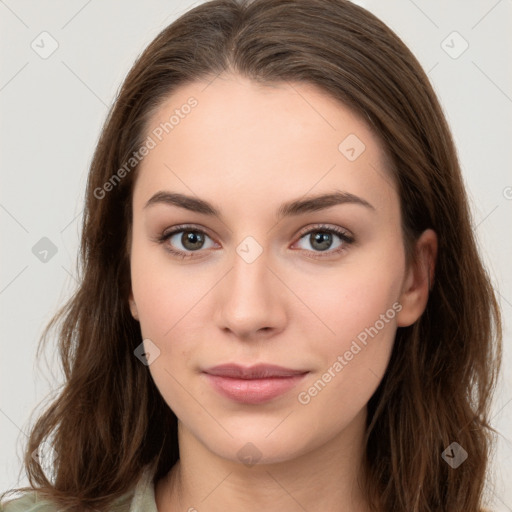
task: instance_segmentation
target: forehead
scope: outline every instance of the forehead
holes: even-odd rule
[[[210,81],[195,82],[179,88],[159,107],[150,120],[145,134],[156,143],[139,167],[135,195],[146,198],[158,190],[170,189],[216,199],[243,197],[244,206],[260,209],[274,201],[281,203],[284,197],[296,197],[338,189],[364,197],[383,208],[389,201],[398,203],[396,188],[388,170],[387,159],[379,140],[362,119],[344,105],[311,84],[286,82],[275,84],[260,84],[237,75],[221,75]]]

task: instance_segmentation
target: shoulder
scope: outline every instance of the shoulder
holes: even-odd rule
[[[143,473],[135,488],[116,500],[109,509],[113,512],[157,512],[154,492],[153,475],[152,469],[147,468]],[[23,494],[22,496],[0,504],[0,512],[62,512],[62,509],[52,502],[37,496],[37,491],[30,491]]]
[[[21,497],[10,500],[4,504],[0,504],[0,512],[58,512],[58,509],[55,504],[45,500],[38,499],[35,492],[28,492]]]

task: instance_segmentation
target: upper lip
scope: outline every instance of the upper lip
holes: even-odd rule
[[[307,370],[296,370],[269,364],[260,364],[249,367],[245,367],[237,364],[222,364],[204,370],[204,372],[211,375],[244,379],[258,379],[276,377],[289,377],[307,373]]]

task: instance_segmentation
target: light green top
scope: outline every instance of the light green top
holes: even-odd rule
[[[158,512],[156,505],[155,499],[153,478],[155,473],[149,466],[144,471],[141,477],[133,490],[117,500],[113,505],[111,509],[112,512]],[[37,500],[36,492],[30,492],[19,498],[13,500],[4,505],[0,505],[0,512],[60,512],[56,506],[45,500]]]

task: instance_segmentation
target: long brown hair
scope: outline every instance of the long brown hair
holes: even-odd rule
[[[413,326],[398,329],[390,363],[383,380],[368,405],[365,466],[360,481],[374,509],[389,512],[476,512],[481,506],[493,430],[489,423],[489,406],[501,360],[501,321],[495,295],[478,253],[456,151],[443,112],[424,71],[410,51],[388,27],[370,13],[346,0],[213,0],[192,9],[162,31],[137,60],[126,79],[104,125],[89,171],[80,250],[78,290],[44,330],[39,350],[52,329],[59,325],[59,348],[66,381],[61,392],[35,423],[27,444],[24,463],[32,488],[64,508],[104,510],[117,498],[132,489],[147,464],[155,464],[157,479],[166,474],[178,459],[177,419],[155,387],[147,367],[133,355],[141,340],[140,326],[129,313],[128,298],[130,288],[129,255],[126,249],[132,223],[132,192],[137,166],[127,172],[104,193],[98,192],[144,143],[149,118],[177,87],[230,70],[261,83],[304,82],[314,85],[360,114],[379,138],[388,154],[400,196],[404,242],[409,249],[419,234],[432,227],[440,239],[436,271],[426,311]],[[50,437],[56,453],[51,483],[31,454]],[[470,456],[455,470],[440,455],[452,442],[456,441]]]

